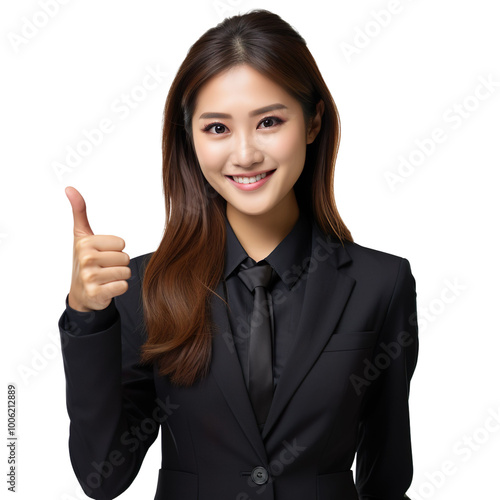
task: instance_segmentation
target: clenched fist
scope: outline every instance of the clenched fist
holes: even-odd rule
[[[72,206],[74,226],[73,267],[71,285],[68,301],[70,307],[79,311],[86,312],[105,309],[111,302],[112,298],[126,292],[128,288],[127,280],[131,277],[131,272],[129,267],[130,257],[124,252],[125,242],[122,238],[110,235],[94,235],[87,218],[85,201],[79,192],[73,187],[66,187],[65,192]]]

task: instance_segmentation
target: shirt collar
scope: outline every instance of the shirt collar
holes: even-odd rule
[[[310,256],[311,242],[311,235],[312,225],[307,216],[301,211],[298,219],[292,229],[288,234],[279,244],[265,259],[273,268],[280,278],[289,289],[291,289],[302,273],[308,262]],[[240,243],[226,217],[226,255],[224,273],[224,279],[227,279],[230,274],[249,256]]]
[[[225,218],[226,228],[226,250],[224,274],[224,279],[227,279],[230,274],[240,265],[242,261],[246,259],[248,255],[241,245],[234,232],[226,216]]]

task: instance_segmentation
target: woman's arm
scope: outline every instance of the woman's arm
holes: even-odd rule
[[[356,483],[361,500],[402,500],[409,497],[405,494],[411,483],[413,471],[408,400],[410,387],[410,381],[414,372],[418,355],[418,330],[416,318],[416,293],[415,282],[408,259],[401,259],[399,271],[384,323],[371,361],[378,373],[368,388],[361,416],[356,463]]]
[[[162,406],[156,402],[152,368],[139,365],[140,346],[146,340],[142,329],[141,286],[137,258],[130,261],[131,276],[128,289],[124,294],[114,298],[105,310],[84,313],[73,311],[72,315],[65,311],[59,321],[59,325],[66,382],[67,407],[70,420],[69,450],[74,471],[86,495],[96,499],[111,499],[122,493],[132,482],[139,470],[147,450],[157,437],[162,415]]]

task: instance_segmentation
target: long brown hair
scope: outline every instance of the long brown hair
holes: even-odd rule
[[[294,187],[299,206],[313,218],[324,233],[335,235],[340,242],[353,241],[336,208],[333,189],[334,168],[340,140],[340,121],[335,103],[303,38],[279,16],[266,10],[254,10],[245,14],[227,18],[215,27],[208,30],[190,49],[175,77],[168,94],[164,110],[162,147],[163,159],[163,185],[166,213],[166,225],[161,243],[150,259],[145,270],[142,293],[147,341],[142,347],[142,362],[157,362],[160,374],[169,376],[172,382],[179,385],[190,385],[207,373],[210,364],[213,328],[210,317],[210,300],[222,276],[225,256],[225,200],[211,188],[202,174],[193,145],[192,118],[198,92],[203,84],[219,73],[239,64],[247,64],[280,85],[301,103],[306,123],[315,116],[317,103],[322,99],[325,106],[320,131],[313,143],[307,145],[305,167]]]

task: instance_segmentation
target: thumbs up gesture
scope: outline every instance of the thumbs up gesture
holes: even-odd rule
[[[94,235],[87,217],[85,200],[79,192],[73,187],[66,187],[65,192],[72,206],[74,226],[73,264],[71,286],[68,298],[69,307],[79,311],[86,312],[105,309],[111,302],[112,298],[126,292],[128,288],[127,280],[131,277],[131,271],[128,265],[131,259],[123,250],[126,242],[120,237],[109,235]]]

